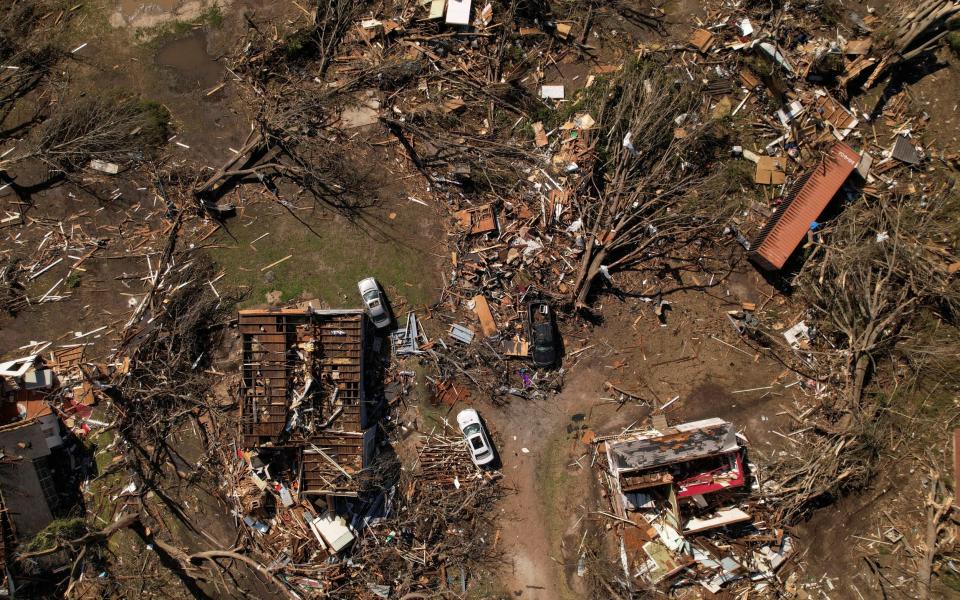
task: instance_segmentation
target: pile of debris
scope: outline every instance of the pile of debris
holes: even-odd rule
[[[364,594],[371,591],[382,598],[423,589],[464,591],[472,571],[492,558],[497,548],[492,522],[484,512],[503,492],[495,483],[499,476],[498,472],[480,471],[472,464],[462,438],[433,433],[423,435],[412,463],[401,470],[395,456],[380,456],[374,465],[353,477],[365,483],[352,497],[328,495],[324,498],[302,492],[277,462],[267,463],[252,452],[241,452],[234,464],[236,473],[235,496],[237,510],[250,530],[248,538],[261,555],[275,557],[267,567],[300,594]]]
[[[755,467],[746,462],[743,440],[731,423],[716,418],[668,426],[664,418],[656,417],[651,430],[629,430],[614,436],[595,437],[596,464],[613,510],[609,515],[620,536],[619,553],[628,589],[643,589],[654,586],[664,589],[698,585],[714,594],[740,580],[757,591],[780,589],[776,573],[793,551],[792,538],[768,520],[770,509],[756,498],[757,484]]]
[[[871,54],[885,42],[875,40],[874,31],[880,24],[875,14],[856,19],[859,37],[847,39],[839,35],[829,38],[789,35],[789,30],[804,31],[804,16],[790,11],[783,14],[791,23],[789,28],[755,27],[756,22],[766,22],[760,11],[724,8],[717,11],[690,37],[690,47],[696,50],[680,56],[689,71],[706,80],[711,111],[751,119],[755,138],[733,147],[734,154],[755,163],[753,182],[761,186],[766,203],[754,202],[744,216],[733,220],[733,232],[754,230],[756,239],[738,238],[761,269],[779,271],[810,230],[817,230],[816,220],[855,170],[855,189],[873,197],[889,193],[908,198],[919,198],[932,191],[933,182],[922,174],[922,164],[930,159],[930,153],[916,143],[930,116],[911,109],[907,90],[884,98],[870,112],[843,104],[836,97],[846,89],[871,86],[883,69]],[[797,222],[787,227],[796,232],[779,241],[768,237],[771,229],[784,229],[783,217]],[[934,31],[939,21],[932,18],[913,32]],[[890,131],[887,138],[876,135],[878,120]],[[780,247],[775,253],[768,249],[771,244]]]
[[[411,316],[393,341],[398,353],[430,358],[438,368],[434,381],[438,398],[451,403],[460,397],[463,379],[498,400],[510,395],[527,397],[550,389],[552,381],[514,360],[532,354],[528,304],[543,298],[560,307],[586,307],[590,291],[600,285],[637,290],[663,320],[665,283],[691,270],[694,286],[712,285],[715,274],[729,268],[729,255],[720,270],[710,267],[711,253],[726,230],[745,248],[752,262],[775,278],[805,242],[822,249],[820,216],[835,198],[899,196],[912,203],[937,190],[921,169],[933,156],[915,142],[927,118],[910,114],[907,92],[887,98],[872,111],[845,104],[846,90],[872,85],[894,58],[875,31],[877,16],[856,17],[856,37],[810,37],[813,19],[794,7],[769,20],[768,7],[713,2],[687,44],[673,47],[647,43],[625,64],[594,66],[586,82],[556,81],[551,70],[557,46],[562,54],[586,50],[569,23],[527,20],[517,13],[495,14],[493,4],[471,10],[469,3],[407,3],[340,24],[346,33],[338,58],[327,62],[332,81],[315,89],[360,109],[339,110],[342,129],[382,122],[430,184],[410,202],[443,207],[451,227],[448,245],[450,262],[441,301],[424,315]],[[712,590],[738,577],[772,580],[790,545],[789,537],[758,515],[767,508],[682,500],[667,493],[616,511],[618,518],[644,514],[647,550],[624,560],[626,571],[647,581],[675,581],[678,573]],[[237,73],[257,72],[258,90],[291,89],[289,73],[275,66],[276,48],[258,34],[237,60]],[[737,552],[704,546],[715,532],[696,530],[700,522],[742,529],[749,545]],[[764,339],[764,309],[753,305],[734,323],[738,331]],[[720,192],[709,189],[711,171],[729,180]],[[759,487],[746,478],[731,488],[746,494]],[[823,381],[813,381],[817,403],[827,396]],[[866,133],[881,118],[890,134]],[[903,42],[925,45],[931,37],[921,34]],[[348,132],[329,130],[335,139],[346,139]],[[471,30],[450,28],[466,21]],[[685,472],[669,473],[686,482]]]
[[[0,363],[0,467],[0,531],[5,541],[15,544],[28,543],[54,519],[70,513],[78,499],[82,485],[97,472],[88,449],[84,444],[85,439],[111,425],[93,414],[109,401],[110,377],[128,368],[123,361],[111,364],[89,362],[84,359],[85,344],[75,344],[49,351],[50,342],[32,347],[32,354]]]
[[[308,307],[263,311],[247,310],[239,313],[239,330],[243,345],[240,420],[244,447],[258,449],[261,461],[293,466],[287,485],[302,494],[341,497],[356,495],[358,490],[355,475],[373,462],[376,403],[367,399],[364,376],[365,354],[369,352],[366,320],[361,310],[325,311]]]

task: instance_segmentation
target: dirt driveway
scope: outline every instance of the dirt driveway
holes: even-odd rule
[[[778,451],[783,442],[773,431],[786,427],[782,409],[790,404],[795,388],[782,389],[783,368],[772,361],[755,355],[728,332],[724,311],[744,301],[754,300],[760,282],[731,279],[709,295],[693,292],[676,295],[666,327],[660,327],[647,304],[634,299],[604,302],[605,323],[591,331],[564,331],[568,355],[591,346],[564,366],[569,370],[562,393],[547,401],[514,401],[503,408],[481,407],[484,416],[499,441],[505,484],[513,493],[502,503],[501,536],[504,559],[499,574],[502,591],[513,597],[536,599],[580,598],[590,596],[583,579],[576,574],[586,523],[602,528],[606,524],[597,510],[610,510],[590,466],[593,449],[580,441],[586,428],[600,435],[616,433],[647,418],[653,408],[679,396],[664,412],[671,423],[713,417],[728,419],[750,440],[751,448],[761,454]],[[650,402],[615,402],[605,382],[638,393]],[[719,339],[735,345],[728,348]]]
[[[574,468],[568,471],[566,459],[575,445],[577,436],[568,434],[568,426],[575,423],[573,416],[592,404],[599,381],[589,376],[595,371],[583,369],[583,375],[568,384],[560,395],[548,401],[525,403],[521,401],[512,403],[501,411],[486,411],[488,423],[499,432],[505,486],[514,491],[503,503],[501,521],[503,546],[506,556],[501,575],[501,584],[516,597],[545,600],[580,596],[571,589],[564,576],[567,565],[559,542],[569,528],[568,518],[574,511],[566,503],[589,492],[590,476],[588,469]]]

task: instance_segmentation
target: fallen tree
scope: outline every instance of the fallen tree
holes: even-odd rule
[[[824,232],[826,243],[817,248],[823,255],[809,261],[797,279],[798,287],[810,306],[814,307],[822,331],[832,337],[837,347],[842,348],[844,387],[846,391],[845,408],[857,408],[860,404],[869,374],[879,361],[915,333],[912,325],[927,311],[933,311],[942,318],[953,322],[960,309],[960,287],[947,268],[951,258],[948,250],[940,244],[955,237],[949,214],[958,200],[945,197],[934,207],[917,207],[903,200],[882,198],[872,205],[862,201],[848,207],[837,223]]]
[[[155,150],[166,142],[166,123],[169,117],[164,109],[158,105],[134,98],[96,94],[58,102],[51,111],[31,132],[22,148],[0,161],[0,169],[8,169],[15,164],[34,159],[39,160],[58,170],[72,171],[85,166],[92,159],[120,162],[138,162],[153,156]]]
[[[581,217],[586,234],[586,247],[572,292],[577,308],[586,308],[588,296],[598,275],[633,267],[642,263],[651,266],[661,260],[679,259],[678,250],[719,232],[729,209],[711,198],[709,180],[718,134],[716,123],[701,118],[702,97],[698,88],[654,60],[644,59],[630,64],[608,84],[597,120],[598,139],[594,147],[598,157],[591,177],[584,178],[579,190]]]
[[[864,89],[869,89],[886,74],[902,66],[923,54],[934,50],[943,40],[960,18],[960,3],[953,0],[921,0],[916,6],[894,9],[889,21],[897,23],[895,28],[888,34],[889,38],[886,42],[885,49],[876,66],[864,85]]]
[[[893,400],[912,396],[919,381],[929,376],[931,368],[957,354],[955,338],[941,333],[933,323],[955,324],[960,306],[960,286],[947,267],[954,260],[946,243],[957,238],[956,224],[950,216],[958,200],[947,192],[936,200],[920,206],[905,199],[880,198],[874,204],[861,199],[848,206],[835,223],[827,227],[820,242],[794,281],[800,295],[813,310],[815,326],[828,342],[817,350],[819,370],[830,374],[822,380],[831,389],[810,412],[800,449],[777,457],[770,466],[767,489],[777,501],[778,516],[790,521],[801,517],[820,504],[868,484],[892,441],[895,424],[886,405]],[[893,374],[882,365],[904,365]]]
[[[277,182],[289,180],[303,193],[349,216],[368,205],[364,174],[345,163],[342,149],[332,142],[332,128],[346,99],[346,94],[354,90],[354,82],[333,83],[324,81],[325,74],[347,31],[354,23],[364,4],[340,0],[326,0],[319,3],[316,13],[307,25],[295,27],[279,36],[272,31],[261,31],[257,23],[248,18],[249,30],[245,47],[233,60],[233,70],[244,78],[240,89],[255,112],[250,133],[242,148],[228,159],[211,175],[194,186],[193,194],[202,207],[209,209],[231,182],[247,177],[256,177],[283,206],[290,210],[290,202],[281,198]]]

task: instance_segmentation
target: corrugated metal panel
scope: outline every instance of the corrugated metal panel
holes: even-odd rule
[[[916,149],[907,137],[899,134],[896,139],[891,153],[892,157],[903,162],[912,165],[916,165],[921,161]]]
[[[608,460],[612,470],[621,474],[684,462],[735,451],[738,447],[736,432],[731,423],[720,420],[709,420],[681,430],[677,427],[670,428],[663,432],[642,433],[607,442],[607,450]]]
[[[810,172],[799,179],[791,188],[784,201],[761,231],[751,246],[748,258],[765,270],[776,270],[781,268],[804,238],[812,222],[816,220],[858,164],[861,157],[846,144],[838,143],[831,150],[829,155]]]

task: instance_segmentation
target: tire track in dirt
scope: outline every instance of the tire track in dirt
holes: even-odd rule
[[[503,587],[512,597],[533,600],[553,600],[582,597],[568,585],[560,541],[576,519],[576,513],[585,493],[569,495],[589,486],[589,470],[573,476],[566,471],[568,452],[567,428],[576,412],[587,412],[595,399],[595,392],[600,381],[593,370],[580,367],[575,377],[568,379],[563,392],[550,400],[542,401],[516,400],[502,409],[485,409],[485,419],[498,433],[499,450],[503,465],[504,486],[513,492],[503,500],[500,523],[503,564],[499,574]]]

